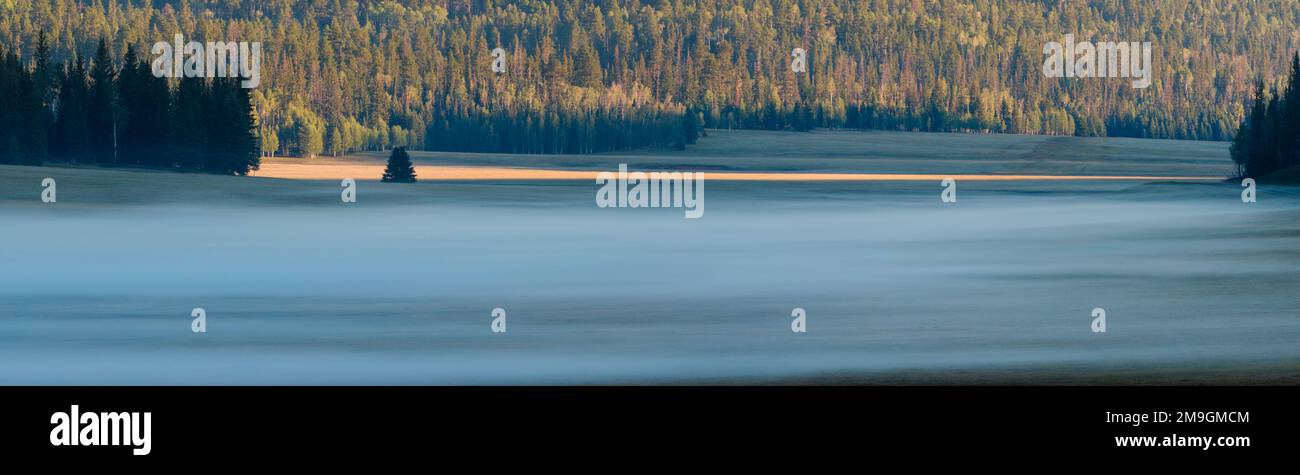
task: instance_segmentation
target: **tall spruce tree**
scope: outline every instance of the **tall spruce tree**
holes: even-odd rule
[[[0,108],[0,163],[8,164],[21,162],[21,152],[17,143],[19,130],[18,125],[22,119],[19,114],[22,110],[18,107]],[[16,55],[12,56],[0,45],[0,96],[12,100],[19,92],[19,83],[22,70],[17,63]]]
[[[140,58],[134,46],[128,46],[118,81],[120,102],[122,107],[119,158],[122,163],[152,167],[164,167],[170,165],[170,158],[165,147],[168,136],[170,120],[168,110],[171,100],[171,94],[165,78],[154,77],[148,62]]]
[[[386,182],[400,182],[411,183],[417,181],[416,174],[414,167],[407,152],[404,147],[395,147],[392,151],[386,165],[381,181]]]
[[[208,92],[204,78],[183,78],[178,80],[174,97],[172,101],[171,120],[172,125],[171,136],[171,162],[181,170],[200,171],[207,162],[206,155],[209,150],[206,141],[206,131],[209,121],[205,119],[205,105]]]
[[[87,101],[89,96],[84,62],[75,53],[70,62],[65,68],[59,82],[59,92],[57,96],[57,113],[52,141],[54,150],[62,160],[78,163],[86,159],[90,150],[87,121]]]
[[[230,175],[246,175],[252,170],[258,169],[260,165],[259,139],[255,135],[257,128],[254,118],[247,89],[240,87],[238,78],[218,78],[211,81],[205,111],[210,120],[206,124],[204,141],[210,149],[206,154],[203,170],[210,173]]]
[[[100,38],[94,58],[91,64],[91,87],[89,103],[87,110],[87,128],[91,150],[100,164],[106,166],[117,165],[119,107],[116,81],[117,73],[105,39]]]

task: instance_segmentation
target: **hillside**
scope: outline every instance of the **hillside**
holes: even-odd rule
[[[262,83],[253,93],[262,150],[277,155],[335,155],[402,145],[425,150],[574,154],[690,145],[696,127],[759,129],[851,128],[1151,137],[1227,140],[1240,123],[1256,77],[1270,82],[1284,73],[1287,56],[1300,47],[1300,4],[1287,0],[1252,1],[1038,2],[1007,0],[952,2],[933,0],[710,0],[677,2],[542,0],[499,2],[494,0],[324,1],[134,1],[12,0],[0,5],[0,48],[17,54],[22,65],[33,65],[40,32],[50,37],[50,69],[36,78],[37,88],[55,89],[64,66],[93,57],[101,37],[116,68],[123,68],[129,48],[148,61],[150,46],[180,33],[188,40],[264,42]],[[1045,78],[1043,46],[1072,34],[1083,40],[1152,43],[1152,86],[1135,90],[1127,79]],[[789,65],[795,47],[806,51],[806,72],[793,72]],[[504,51],[501,73],[492,71],[494,47]],[[7,123],[23,124],[23,117],[0,118],[0,134]]]

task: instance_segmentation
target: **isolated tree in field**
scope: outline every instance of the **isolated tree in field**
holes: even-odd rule
[[[416,175],[415,170],[409,156],[404,147],[396,147],[392,151],[382,178],[382,182],[403,182],[407,183],[416,182]]]

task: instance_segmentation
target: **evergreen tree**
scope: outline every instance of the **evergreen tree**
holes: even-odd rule
[[[172,165],[172,158],[167,152],[165,145],[169,137],[171,120],[169,109],[171,102],[171,91],[165,78],[155,77],[148,62],[139,58],[133,45],[128,47],[118,80],[119,88],[118,94],[122,110],[119,129],[120,163],[156,167],[167,167]]]
[[[206,127],[208,123],[204,116],[204,106],[208,95],[204,78],[183,78],[177,81],[175,96],[172,102],[171,118],[172,128],[171,138],[172,148],[171,154],[174,165],[182,170],[199,171],[207,161],[205,156],[209,149],[206,143]]]
[[[90,149],[100,164],[107,166],[116,165],[118,146],[118,103],[116,77],[117,73],[108,49],[106,39],[100,38],[91,67],[91,87],[87,117],[87,129]]]
[[[51,63],[51,51],[45,30],[40,30],[34,54],[34,73],[35,84],[41,105],[48,111],[52,109],[54,98],[54,78]],[[52,113],[46,118],[52,121]]]
[[[88,96],[89,95],[84,64],[75,54],[69,65],[65,67],[59,82],[59,92],[57,98],[55,131],[52,135],[54,151],[64,160],[76,163],[86,158],[90,151],[86,113]]]
[[[53,87],[54,78],[51,63],[51,49],[45,33],[43,29],[39,34],[33,60],[33,74],[34,110],[27,116],[31,121],[31,130],[32,150],[28,157],[28,164],[39,164],[48,159],[50,142],[50,132],[54,125],[53,104],[55,91]]]
[[[683,116],[683,126],[684,144],[693,144],[697,142],[701,130],[701,126],[698,113],[692,108],[688,108]]]
[[[343,153],[344,148],[342,135],[338,127],[332,127],[331,130],[329,144],[331,156],[337,157],[341,153]]]
[[[41,103],[41,95],[35,79],[31,74],[27,74],[21,64],[17,65],[18,91],[16,98],[19,113],[23,119],[17,126],[20,155],[18,162],[25,165],[41,165],[47,159],[47,130],[50,122],[46,116],[47,111]]]
[[[227,168],[222,172],[238,175],[246,175],[250,172],[260,168],[261,154],[261,140],[257,134],[260,129],[249,89],[241,87],[238,79],[227,79],[232,95],[229,112],[229,134],[226,143],[230,153]]]
[[[389,158],[381,180],[383,182],[400,182],[411,183],[417,181],[415,169],[405,148],[401,147],[395,147],[392,151]]]
[[[257,129],[247,89],[240,87],[236,78],[218,78],[212,80],[205,99],[205,114],[210,118],[204,131],[204,141],[211,149],[205,154],[202,170],[209,173],[229,175],[246,175],[249,171],[258,169],[260,165],[260,141],[256,136]]]
[[[0,108],[0,164],[18,163],[21,159],[21,154],[17,144],[18,124],[21,119],[18,114],[19,109],[15,107]],[[0,96],[13,97],[18,93],[18,82],[21,69],[15,64],[17,56],[11,56],[0,46]]]
[[[603,75],[600,62],[599,57],[594,47],[586,44],[579,55],[579,62],[575,70],[575,84],[584,87],[600,87],[603,83]]]

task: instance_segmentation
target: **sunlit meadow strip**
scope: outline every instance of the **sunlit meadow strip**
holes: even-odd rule
[[[1221,181],[1225,177],[1213,176],[1090,175],[988,174],[926,174],[904,173],[900,174],[876,173],[724,172],[703,170],[711,181],[824,181],[937,181],[948,177],[960,181],[1159,181],[1163,180],[1186,181]],[[422,180],[573,180],[594,181],[601,170],[570,170],[477,166],[425,166],[418,166]],[[269,178],[315,180],[331,180],[349,178],[378,181],[385,167],[381,164],[325,164],[319,163],[301,164],[265,162],[253,176]]]

